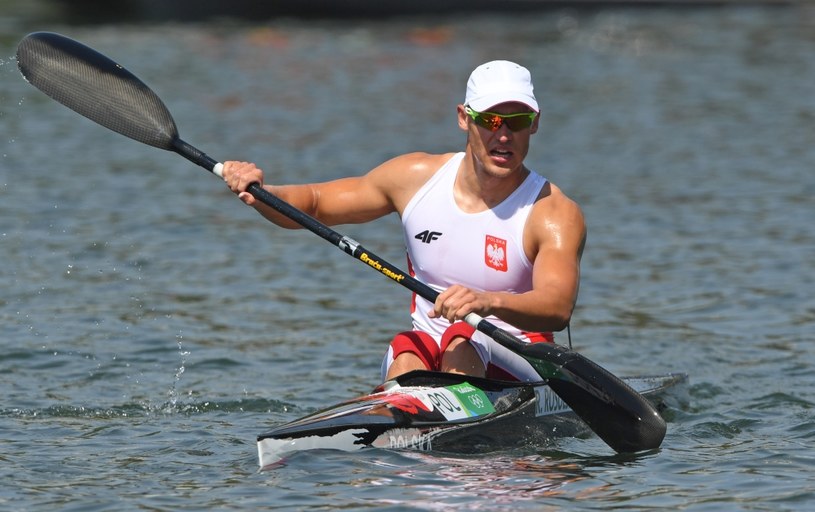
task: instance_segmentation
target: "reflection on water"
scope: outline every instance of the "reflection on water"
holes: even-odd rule
[[[431,455],[418,453],[405,456],[439,469],[431,475],[423,469],[401,471],[394,469],[400,477],[410,481],[428,510],[442,510],[445,506],[437,499],[443,499],[446,504],[449,500],[478,498],[479,506],[467,508],[489,510],[546,498],[558,498],[564,495],[564,488],[575,484],[589,477],[578,464],[533,456],[511,457],[498,456],[487,459],[469,459]],[[601,490],[593,487],[584,489],[579,493],[587,496]]]

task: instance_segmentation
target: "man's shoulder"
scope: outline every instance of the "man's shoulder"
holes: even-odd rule
[[[375,169],[377,175],[390,182],[409,183],[424,182],[444,165],[456,153],[434,154],[419,152],[415,152],[397,156],[387,161]]]
[[[455,153],[437,154],[416,152],[401,155],[393,158],[382,164],[370,174],[372,181],[389,196],[397,211],[401,213],[408,202],[419,189],[452,157]]]
[[[538,215],[543,215],[549,217],[553,215],[558,215],[582,220],[583,215],[579,204],[569,196],[555,184],[547,180],[539,196],[533,212]]]
[[[547,181],[531,213],[526,225],[526,235],[530,243],[539,249],[534,251],[530,249],[530,254],[539,254],[539,250],[545,247],[563,247],[564,245],[574,247],[579,257],[582,253],[586,237],[586,226],[583,213],[578,203],[570,198],[558,187],[552,183]]]
[[[452,157],[457,153],[449,153],[437,154],[421,152],[411,152],[394,158],[388,162],[405,170],[434,172],[443,166]]]

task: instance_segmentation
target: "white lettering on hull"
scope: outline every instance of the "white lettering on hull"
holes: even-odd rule
[[[535,387],[536,403],[536,416],[550,415],[551,414],[570,410],[569,406],[547,386]]]
[[[428,451],[432,450],[432,437],[429,432],[425,433],[418,429],[395,429],[384,433],[375,440],[372,445],[379,448],[396,449],[412,449],[422,451]]]

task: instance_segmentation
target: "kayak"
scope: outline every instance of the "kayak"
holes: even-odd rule
[[[265,468],[298,451],[318,449],[353,451],[368,448],[403,449],[460,453],[476,453],[549,442],[557,438],[579,436],[591,430],[549,387],[545,381],[530,383],[500,381],[463,375],[418,370],[407,373],[379,386],[370,393],[321,410],[280,426],[259,436],[257,442],[260,468]],[[646,398],[660,411],[680,403],[687,392],[688,376],[682,372],[655,376],[628,377],[621,379]]]

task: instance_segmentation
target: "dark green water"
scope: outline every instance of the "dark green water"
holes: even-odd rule
[[[701,510],[804,510],[815,500],[815,369],[815,215],[812,197],[815,193],[815,10],[804,7],[756,9],[554,11],[537,15],[355,23],[277,21],[257,24],[42,26],[5,22],[0,40],[0,361],[0,508],[7,510],[216,509],[539,510],[678,509]],[[669,431],[661,452],[637,457],[618,458],[597,438],[559,440],[554,444],[468,457],[408,452],[303,453],[274,471],[258,473],[254,437],[270,427],[367,390],[377,383],[380,360],[390,334],[407,326],[408,293],[309,233],[277,230],[260,220],[211,176],[175,155],[137,144],[96,126],[48,99],[23,81],[13,59],[16,42],[32,29],[62,31],[116,59],[154,88],[174,113],[183,138],[220,160],[238,158],[258,161],[280,182],[324,179],[362,172],[403,151],[454,151],[464,144],[453,115],[470,69],[489,58],[515,59],[532,69],[544,115],[528,162],[582,204],[589,226],[580,299],[572,330],[575,348],[619,375],[684,371],[691,375],[689,407],[669,411]],[[394,263],[404,261],[398,224],[393,217],[371,225],[339,228]]]

